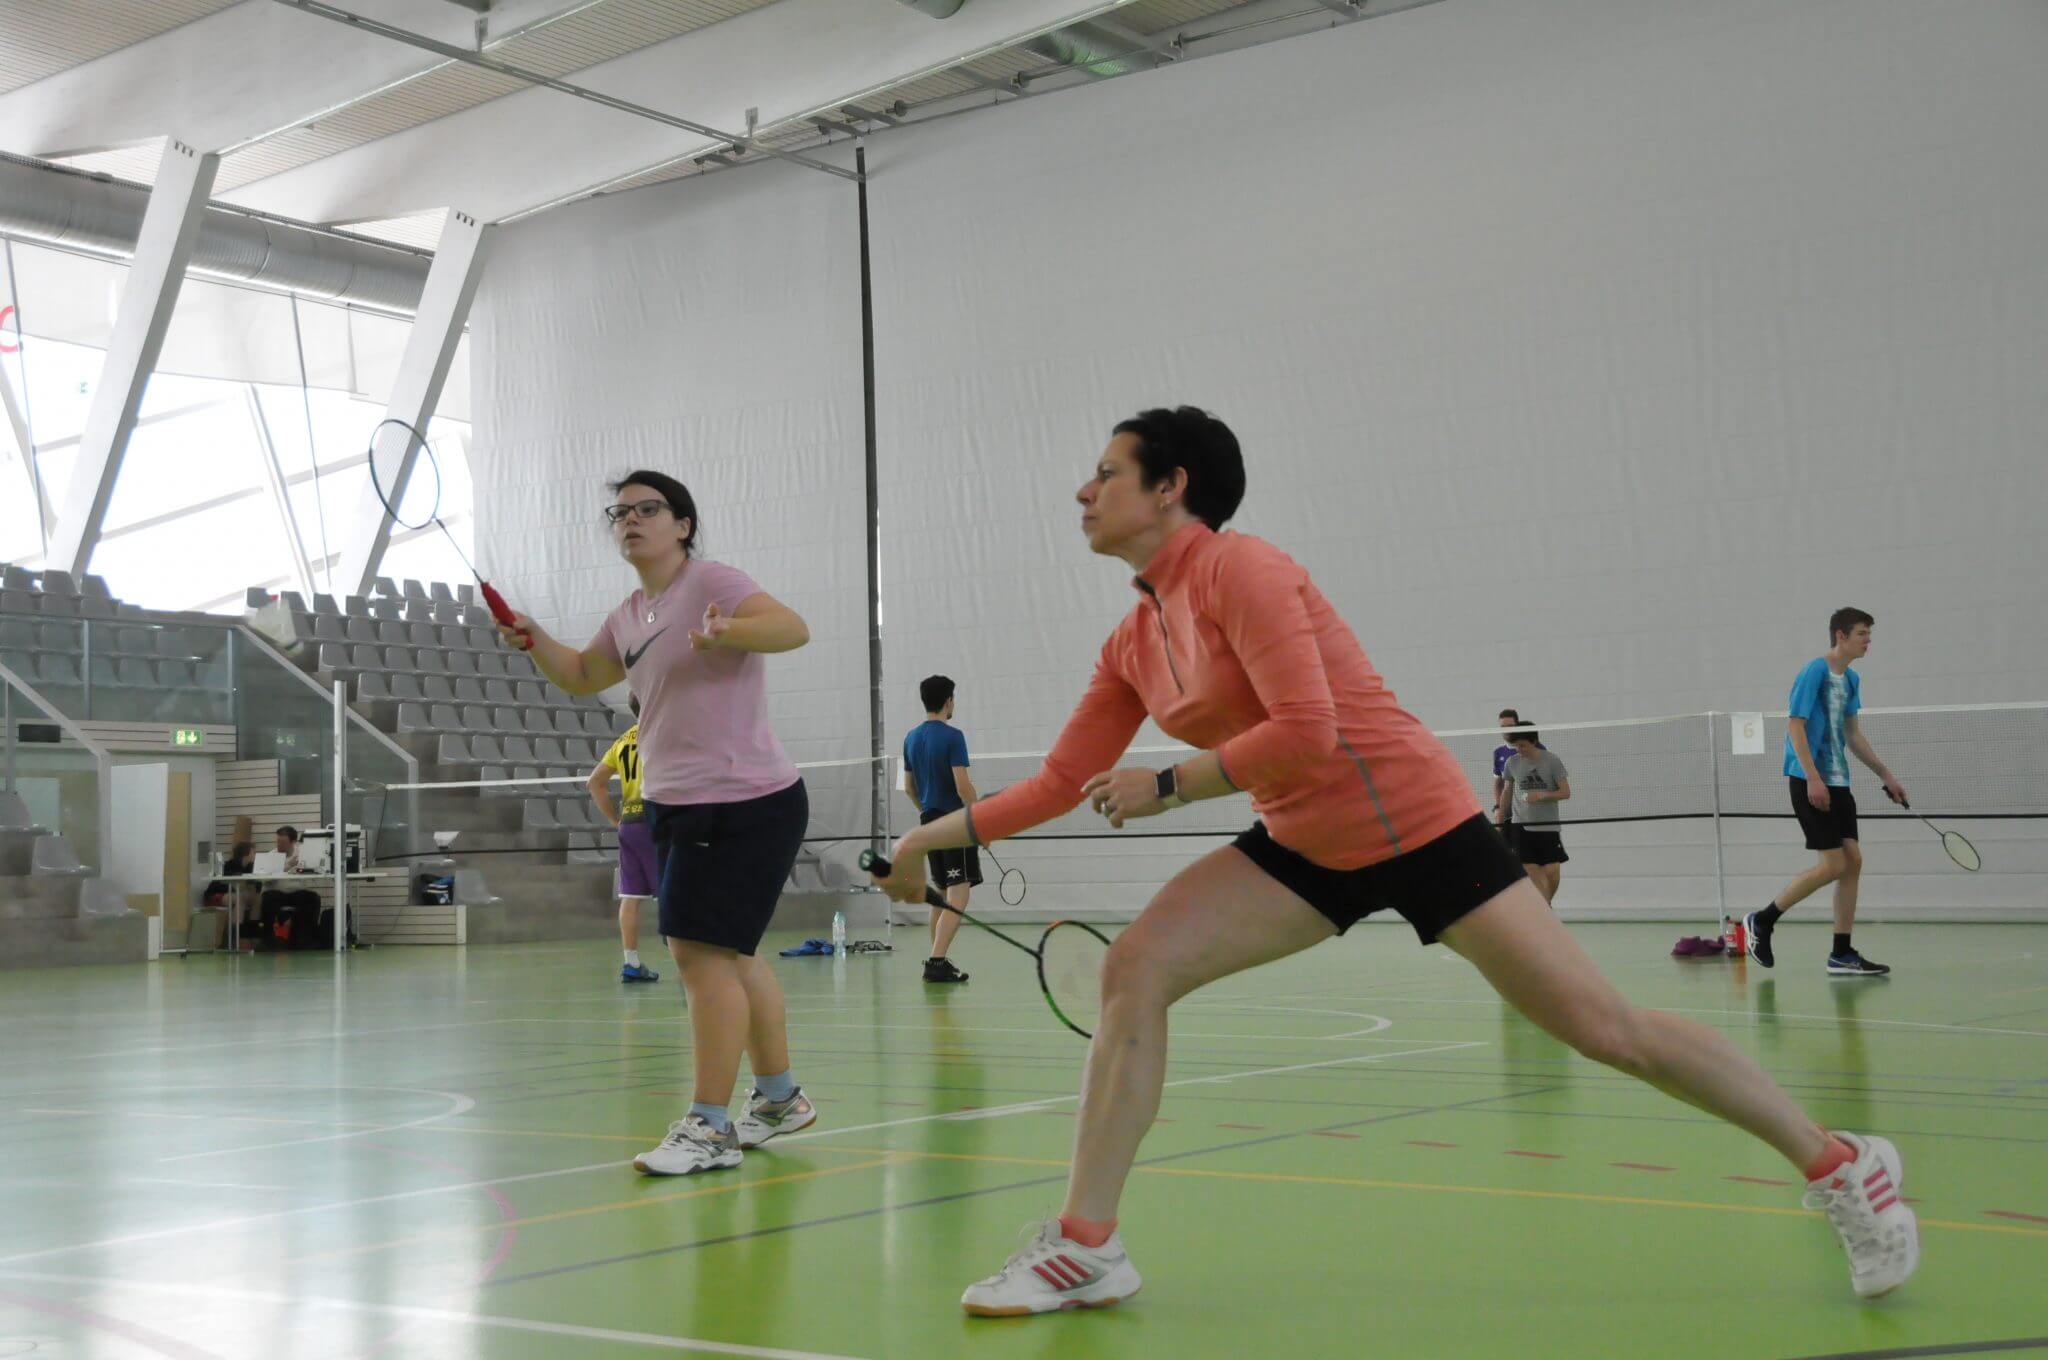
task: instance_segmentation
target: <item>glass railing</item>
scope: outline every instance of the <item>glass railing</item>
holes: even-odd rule
[[[236,630],[230,622],[175,622],[56,618],[0,613],[0,661],[67,717],[86,722],[161,723],[177,725],[224,725],[234,721],[232,692]]]
[[[0,658],[0,795],[0,830],[0,877],[60,873],[77,866],[101,874],[111,845],[110,800],[102,795],[111,785],[112,767],[109,755],[87,739],[70,718],[28,693],[13,667]]]

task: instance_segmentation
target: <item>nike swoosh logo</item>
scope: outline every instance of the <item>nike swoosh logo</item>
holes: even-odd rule
[[[638,648],[628,649],[624,656],[624,667],[630,670],[644,654],[653,641],[667,631],[669,626],[665,626],[646,638]]]

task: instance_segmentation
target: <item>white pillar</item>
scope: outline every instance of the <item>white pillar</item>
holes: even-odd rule
[[[101,376],[93,398],[68,489],[62,501],[46,555],[48,563],[82,578],[89,568],[146,387],[163,342],[208,203],[220,158],[172,139],[166,142],[156,181],[147,204]]]
[[[436,408],[479,281],[486,228],[464,213],[449,211],[386,408],[386,418],[404,421],[424,433]],[[340,581],[346,593],[369,596],[394,527],[375,491],[366,483],[345,545],[340,552]],[[401,507],[415,458],[402,431],[395,426],[383,426],[371,454],[392,504]]]

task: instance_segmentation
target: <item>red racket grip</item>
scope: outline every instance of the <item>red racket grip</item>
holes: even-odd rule
[[[490,583],[480,580],[479,585],[488,608],[498,623],[509,628],[515,624],[515,615],[503,597]],[[520,629],[516,635],[523,640],[520,645],[522,650],[530,650],[533,644],[531,635]]]

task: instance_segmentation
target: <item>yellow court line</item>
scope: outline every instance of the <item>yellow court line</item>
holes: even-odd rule
[[[1143,1174],[1289,1184],[1431,1192],[1799,1217],[1816,1217],[1815,1211],[1781,1206],[1759,1206],[1578,1192],[1258,1172],[1139,1165],[1133,1171]],[[1056,1167],[1069,1165],[1063,1160],[899,1149],[902,1154],[913,1158]],[[2048,1230],[1998,1224],[1986,1224],[1921,1218],[1921,1226],[1963,1231],[2048,1238]],[[840,1145],[839,1151],[874,1154],[888,1150]]]
[[[370,1254],[412,1245],[544,1224],[617,1211],[799,1182],[871,1169],[904,1159],[908,1154],[877,1150],[883,1154],[861,1163],[744,1181],[734,1181],[664,1194],[644,1196],[517,1219],[457,1226],[407,1237],[290,1258],[285,1264],[302,1264]]]

